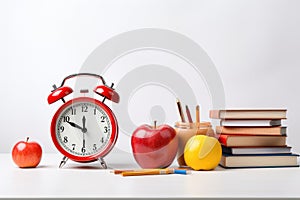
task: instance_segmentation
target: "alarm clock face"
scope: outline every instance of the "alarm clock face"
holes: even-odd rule
[[[55,145],[61,153],[73,160],[81,162],[86,162],[95,160],[106,155],[113,147],[116,141],[118,133],[118,129],[116,120],[111,110],[106,105],[99,101],[88,97],[81,97],[69,101],[62,106],[55,114],[51,125],[51,134]]]

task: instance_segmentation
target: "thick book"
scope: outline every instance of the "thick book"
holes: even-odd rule
[[[219,134],[229,134],[248,135],[286,135],[287,129],[286,127],[280,127],[282,126],[276,127],[230,127],[216,126],[216,133]]]
[[[210,118],[217,119],[286,119],[286,117],[287,109],[227,109],[223,110],[210,110],[209,115]]]
[[[250,119],[247,120],[243,119],[221,119],[220,122],[220,126],[238,127],[262,127],[277,126],[281,126],[281,119],[262,119],[258,120]]]
[[[290,154],[291,152],[291,147],[287,146],[277,147],[227,147],[222,145],[222,152],[226,154],[239,155],[259,154]]]
[[[239,168],[260,167],[299,167],[298,163],[297,162],[297,157],[300,155],[294,154],[275,154],[253,155],[235,155],[223,154],[221,160],[219,164],[223,167],[228,168]]]
[[[238,135],[231,135],[221,134],[219,137],[219,142],[225,146],[230,147],[234,147],[251,146],[256,147],[275,146],[286,146],[286,136],[258,136]]]

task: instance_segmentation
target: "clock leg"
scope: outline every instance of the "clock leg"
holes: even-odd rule
[[[102,157],[101,158],[100,156],[99,161],[103,169],[107,169],[107,167],[106,163]]]
[[[65,165],[68,160],[68,159],[65,155],[60,163],[59,168],[61,168]]]

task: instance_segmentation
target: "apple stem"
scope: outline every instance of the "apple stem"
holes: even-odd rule
[[[156,130],[157,123],[156,119],[155,121],[154,119],[154,127]]]
[[[26,142],[28,142],[29,138],[28,136],[26,139]]]

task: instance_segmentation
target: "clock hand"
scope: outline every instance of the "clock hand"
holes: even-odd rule
[[[85,133],[83,133],[83,148],[85,148]]]
[[[83,128],[82,127],[78,125],[73,122],[66,121],[68,122],[66,123],[68,123],[73,127],[77,128],[83,131]]]
[[[83,115],[82,121],[83,125],[82,132],[85,133],[87,132],[87,128],[85,127],[86,121],[85,115],[84,117]]]

